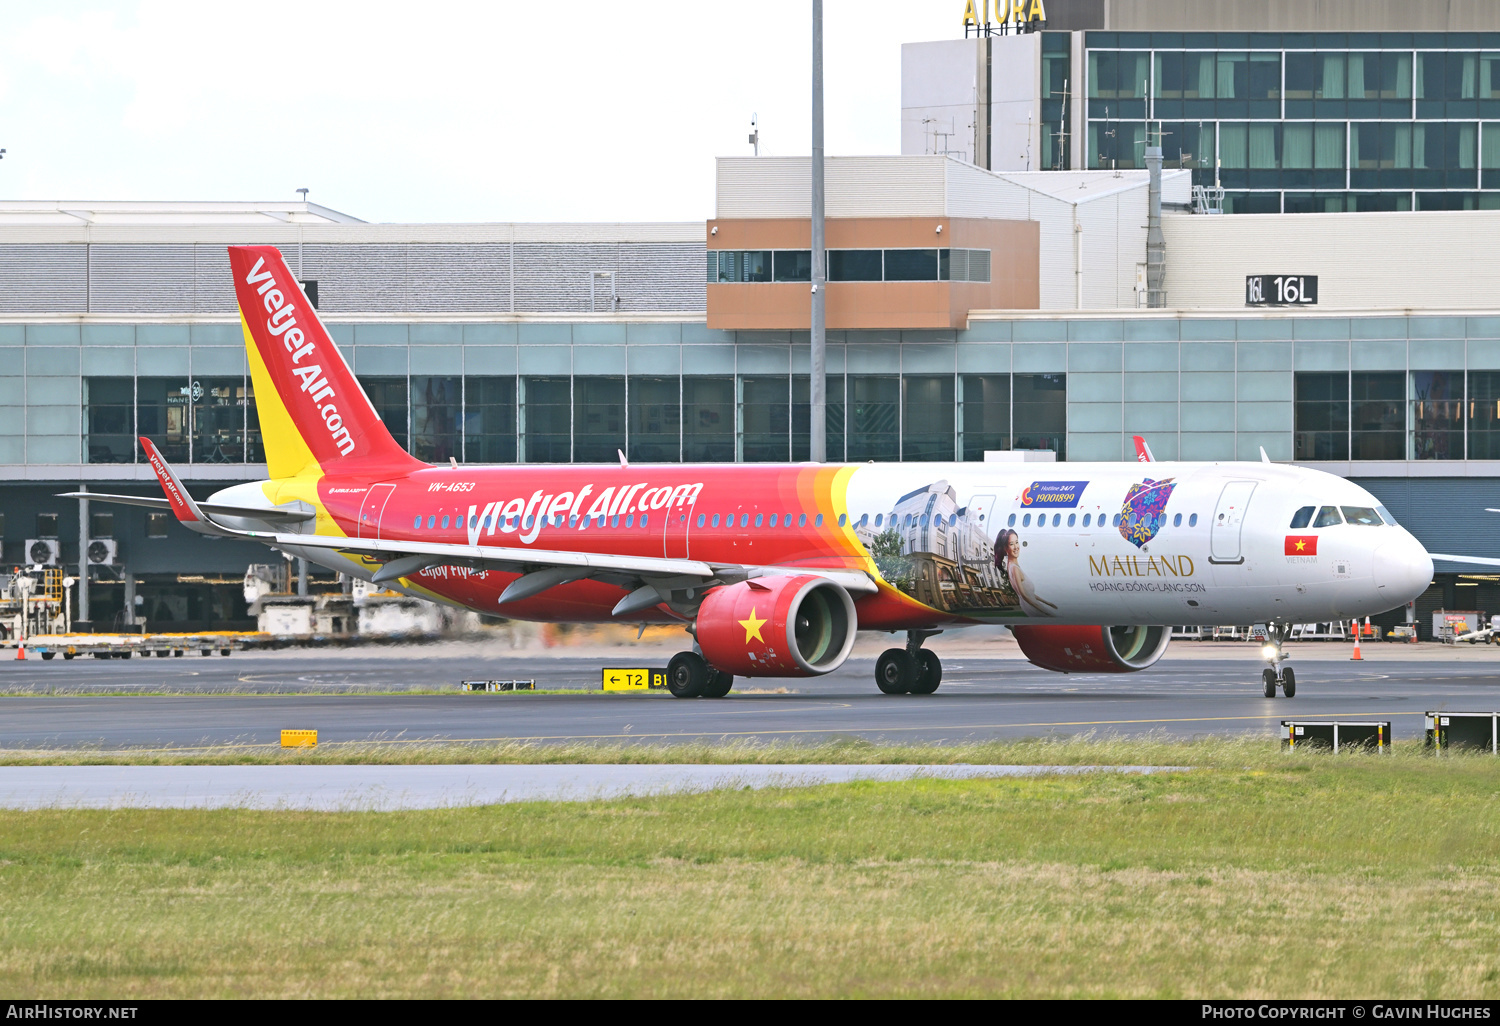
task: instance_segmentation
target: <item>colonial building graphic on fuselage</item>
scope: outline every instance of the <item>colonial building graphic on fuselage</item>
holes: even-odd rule
[[[995,547],[979,509],[958,506],[957,491],[944,479],[910,492],[898,498],[891,513],[878,524],[863,516],[854,529],[887,583],[927,606],[948,612],[1021,618],[1027,615],[1006,572],[997,564]]]

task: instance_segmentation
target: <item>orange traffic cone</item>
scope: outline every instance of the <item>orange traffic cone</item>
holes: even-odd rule
[[[17,660],[26,660],[25,644],[24,641],[21,641],[18,646]]]
[[[1362,657],[1360,643],[1360,636],[1361,630],[1358,620],[1353,621],[1354,633],[1354,649],[1351,657],[1351,661],[1361,661]]]

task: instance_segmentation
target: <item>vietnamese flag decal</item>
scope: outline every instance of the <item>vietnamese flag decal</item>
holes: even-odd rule
[[[1318,535],[1288,535],[1285,539],[1285,555],[1289,556],[1300,555],[1317,555],[1317,549]]]

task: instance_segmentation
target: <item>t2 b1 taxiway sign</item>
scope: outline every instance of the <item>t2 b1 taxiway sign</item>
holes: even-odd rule
[[[1273,305],[1317,305],[1318,277],[1314,275],[1248,275],[1246,279],[1246,303],[1250,306]]]

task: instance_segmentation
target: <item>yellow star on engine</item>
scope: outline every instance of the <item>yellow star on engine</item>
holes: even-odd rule
[[[744,642],[748,645],[752,638],[764,644],[764,640],[761,634],[761,627],[768,621],[756,618],[756,608],[752,607],[750,615],[746,620],[738,621],[739,625],[745,628],[746,636]]]

